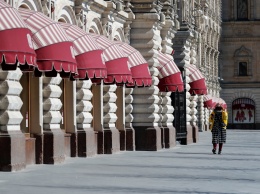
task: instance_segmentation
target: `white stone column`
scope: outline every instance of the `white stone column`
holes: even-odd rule
[[[204,100],[202,95],[200,96],[198,96],[198,101],[197,105],[198,113],[198,124],[199,130],[200,132],[205,131],[205,127],[204,125],[205,121],[205,117],[204,104]]]
[[[158,93],[159,95],[159,90],[157,86],[159,82],[158,77],[158,71],[156,67],[159,62],[158,62],[155,50],[161,46],[161,42],[160,31],[161,29],[159,21],[160,17],[158,13],[151,13],[148,12],[144,13],[137,13],[135,20],[133,20],[131,32],[131,45],[135,48],[140,51],[149,64],[149,68],[152,78],[153,82],[151,87],[147,88],[134,88],[133,95],[134,100],[133,101],[133,126],[135,130],[136,144],[136,150],[156,150],[161,149],[161,130],[158,123],[160,119],[159,113],[159,100]],[[147,5],[145,9],[150,9]]]
[[[43,112],[44,110],[43,119],[43,126],[44,130],[55,129],[60,129],[60,124],[62,120],[62,116],[60,112],[62,105],[60,98],[62,94],[62,90],[59,85],[62,80],[63,79],[58,76],[53,78],[44,77],[43,80]]]
[[[126,138],[125,121],[125,85],[118,87],[117,88],[115,93],[117,97],[116,104],[117,107],[116,112],[117,119],[115,125],[116,123],[116,127],[119,131],[120,139],[120,150],[125,151],[126,149]]]
[[[196,95],[192,96],[191,95],[190,100],[191,116],[191,125],[193,128],[192,134],[193,142],[195,143],[197,142],[199,137],[198,136],[198,132],[199,130],[197,125],[198,119],[197,115],[198,111],[196,107],[197,107],[197,102],[198,96]]]
[[[190,106],[191,112],[190,111],[191,115],[192,120],[191,118],[191,123],[192,125],[196,125],[196,124],[198,120],[197,113],[198,113],[197,108],[196,110],[198,97],[197,95],[193,95],[195,96],[191,96],[190,99]]]
[[[22,73],[19,69],[12,71],[4,71],[0,68],[0,98],[1,96],[0,105],[1,114],[0,117],[0,147],[2,148],[0,154],[0,171],[14,171],[19,170],[25,168],[26,164],[25,138],[24,134],[21,132],[20,125],[22,121],[23,117],[20,111],[23,104],[20,95],[22,91],[22,87],[19,81],[21,79]]]
[[[163,115],[162,114],[163,108],[162,101],[163,99],[161,95],[161,92],[159,92],[158,95],[159,100],[158,105],[159,108],[158,115],[159,116],[158,125],[160,127],[161,131],[161,142],[162,148],[165,148],[165,141],[164,128],[162,126]]]
[[[109,154],[113,153],[121,151],[120,150],[120,141],[119,132],[116,128],[117,115],[116,114],[117,108],[116,104],[117,96],[115,93],[117,86],[115,85],[104,85],[103,90],[103,104],[104,110],[103,108],[104,114],[104,143],[105,147],[103,152]]]
[[[76,96],[77,102],[76,107],[77,115],[76,120],[77,118],[77,129],[88,129],[92,127],[91,122],[92,124],[93,117],[91,112],[93,107],[91,100],[92,100],[93,94],[91,91],[92,82],[90,80],[86,80],[82,81],[78,80],[76,84],[76,92],[77,92]]]
[[[64,150],[65,140],[64,133],[61,129],[60,124],[62,120],[62,116],[60,112],[62,105],[60,98],[62,94],[62,90],[59,85],[63,79],[59,76],[51,78],[47,77],[43,77],[43,128],[44,132],[43,143],[43,163],[47,164],[51,164],[63,162],[65,159],[65,148]]]
[[[128,128],[132,128],[133,114],[132,116],[133,106],[132,104],[133,100],[133,95],[132,97],[133,88],[126,88],[125,91],[125,126]]]
[[[94,131],[96,132],[97,136],[97,153],[100,154],[104,154],[104,132],[103,134],[104,128],[104,117],[103,112],[104,108],[103,103],[103,89],[104,89],[103,85],[103,81],[98,85],[92,85],[93,98],[92,103],[93,101],[93,109],[92,113],[93,117],[93,123]]]
[[[132,125],[133,117],[132,113],[133,109],[133,104],[132,106],[133,98],[132,94],[134,89],[132,88],[126,88],[125,91],[125,121],[126,139],[126,150],[133,151],[135,150],[135,132]]]
[[[75,142],[74,145],[75,145],[74,149],[79,157],[85,157],[92,156],[96,154],[97,154],[97,138],[95,134],[94,130],[92,126],[93,117],[92,113],[93,107],[92,102],[93,94],[91,90],[92,84],[91,80],[77,80],[76,83],[76,118],[77,128],[76,133],[72,133],[76,136],[74,138],[72,134],[72,141],[70,142]]]
[[[187,138],[185,144],[189,144],[193,142],[193,128],[191,124],[192,120],[191,109],[190,107],[191,103],[190,97],[191,99],[191,95],[189,91],[190,89],[190,84],[189,86],[190,79],[188,75],[186,73],[186,84],[185,82],[186,88],[186,122],[187,134]],[[188,73],[190,73],[189,71]]]
[[[171,104],[171,97],[170,99],[171,92],[161,92],[162,102],[162,126],[164,129],[164,135],[165,148],[167,148],[174,147],[176,144],[176,132],[174,126],[173,128],[174,112],[174,108]]]
[[[205,130],[208,131],[209,129],[209,120],[210,112],[212,111],[208,110],[210,109],[204,108],[205,112],[205,120],[204,124],[205,126]]]

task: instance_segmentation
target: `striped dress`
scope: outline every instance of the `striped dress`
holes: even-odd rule
[[[222,111],[215,111],[214,124],[212,130],[212,141],[213,145],[215,143],[226,143],[226,129],[222,128],[221,124],[222,122]]]

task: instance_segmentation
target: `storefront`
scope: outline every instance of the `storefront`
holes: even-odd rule
[[[232,128],[235,128],[240,129],[238,128],[245,129],[254,129],[255,119],[255,103],[252,99],[248,98],[238,98],[234,100],[232,104],[232,117],[230,120],[232,121],[230,121]]]

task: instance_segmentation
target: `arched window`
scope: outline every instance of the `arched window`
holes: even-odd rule
[[[233,123],[254,123],[255,104],[255,103],[252,99],[248,98],[238,98],[234,100],[232,104],[232,111]]]
[[[248,20],[248,0],[237,0],[237,20]]]

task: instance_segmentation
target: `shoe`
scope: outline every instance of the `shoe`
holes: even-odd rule
[[[221,153],[221,151],[218,151],[219,156]]]
[[[212,149],[212,153],[215,154],[216,154],[216,150],[214,149]]]

